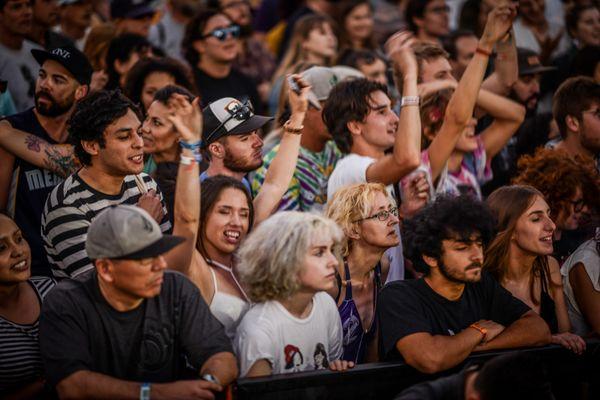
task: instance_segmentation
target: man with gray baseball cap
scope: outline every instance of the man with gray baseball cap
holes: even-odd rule
[[[311,88],[307,95],[309,105],[304,120],[300,151],[296,168],[289,186],[278,205],[278,210],[315,211],[322,211],[327,201],[327,182],[338,160],[342,159],[342,154],[335,144],[322,119],[322,107],[333,87],[343,80],[362,77],[360,72],[349,67],[339,66],[330,67],[314,66],[301,73],[302,78]],[[253,190],[256,194],[263,184],[268,169],[272,164],[281,147],[277,145],[264,156],[264,165],[255,173],[252,185]],[[286,104],[285,109],[278,122],[281,126],[289,116],[289,105]]]
[[[40,321],[41,352],[46,366],[48,384],[56,389],[60,397],[73,398],[151,398],[187,398],[195,393],[199,398],[210,397],[213,391],[219,391],[237,377],[236,361],[222,326],[212,315],[196,286],[184,276],[168,269],[163,255],[186,240],[181,237],[163,234],[157,222],[143,208],[127,205],[118,205],[106,209],[99,214],[88,229],[85,249],[95,268],[76,279],[62,281],[46,299]],[[203,379],[182,381],[194,377]]]

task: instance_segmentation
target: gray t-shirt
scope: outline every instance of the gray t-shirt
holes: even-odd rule
[[[33,57],[31,53],[31,49],[44,49],[40,46],[25,39],[20,50],[12,50],[0,43],[0,79],[8,81],[8,88],[12,96],[17,112],[22,112],[34,105],[35,84],[39,71],[39,65]]]

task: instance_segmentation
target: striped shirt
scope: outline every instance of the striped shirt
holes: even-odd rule
[[[75,173],[70,176],[63,182],[55,187],[47,199],[42,217],[42,236],[45,248],[54,276],[58,278],[73,278],[94,267],[85,252],[85,243],[89,226],[99,213],[106,208],[114,205],[125,204],[135,205],[142,193],[136,182],[136,175],[129,175],[125,177],[120,194],[108,195],[95,190],[87,184]],[[154,180],[146,174],[137,175],[142,178],[147,190],[155,190],[159,196],[163,206],[164,215],[160,225],[162,231],[167,232],[171,228],[162,194]]]
[[[43,368],[39,344],[39,319],[31,324],[18,324],[0,317],[0,394],[32,382],[43,375]],[[35,291],[40,302],[40,310],[41,303],[48,292],[54,287],[55,283],[51,278],[43,277],[32,277],[28,281]]]
[[[278,207],[279,210],[313,211],[322,212],[327,201],[327,188],[328,180],[333,171],[336,164],[343,156],[333,141],[328,141],[323,151],[316,153],[301,147],[295,171],[287,191],[283,196]],[[264,165],[256,173],[253,178],[252,187],[255,196],[260,190],[265,178],[267,170],[279,149],[279,145],[271,150],[264,158]]]

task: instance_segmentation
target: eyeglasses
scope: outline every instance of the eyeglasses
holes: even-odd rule
[[[383,210],[371,216],[353,221],[354,222],[358,222],[371,219],[377,219],[382,222],[383,222],[387,221],[390,215],[398,216],[398,208],[396,207],[392,207],[391,209],[387,210]]]
[[[593,114],[593,115],[596,119],[600,119],[600,108],[596,108],[595,110],[587,110],[582,112],[585,113],[589,113]]]
[[[226,106],[226,111],[231,115],[223,121],[214,129],[209,133],[203,141],[204,144],[207,145],[211,143],[211,139],[225,124],[233,119],[235,119],[242,122],[248,120],[252,116],[253,110],[251,104],[247,101],[243,103],[235,102],[233,101]]]
[[[225,41],[230,34],[232,38],[239,38],[241,33],[241,28],[237,25],[231,25],[224,28],[219,28],[215,29],[208,33],[201,36],[202,40],[212,36],[213,37],[220,41]]]
[[[577,213],[581,212],[583,209],[585,205],[585,202],[583,198],[580,199],[575,201],[570,201],[573,206],[574,211]]]

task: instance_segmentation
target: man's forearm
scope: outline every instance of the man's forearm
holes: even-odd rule
[[[217,378],[222,386],[226,386],[232,383],[237,378],[239,373],[235,356],[229,352],[222,352],[212,355],[203,365],[200,373],[201,375],[210,374]]]
[[[63,144],[52,145],[39,137],[14,128],[6,121],[0,121],[0,146],[15,156],[24,160],[38,167],[50,170],[64,177],[68,176],[76,170],[79,165],[74,155],[73,148],[71,145]]]
[[[406,174],[413,170],[412,164],[420,162],[421,140],[421,121],[420,117],[419,106],[406,106],[401,108],[399,116],[398,127],[393,151],[394,157],[399,164],[407,164],[407,169]],[[418,96],[417,80],[416,76],[404,76],[402,96]]]
[[[140,383],[117,379],[103,374],[83,370],[76,372],[59,382],[56,388],[60,399],[106,399],[110,398],[129,399],[135,400],[140,398]]]
[[[497,337],[481,346],[477,346],[476,351],[481,351],[522,347],[533,346],[542,346],[550,343],[551,339],[551,335],[548,326],[542,318],[533,311],[530,311],[509,326],[500,334]]]

